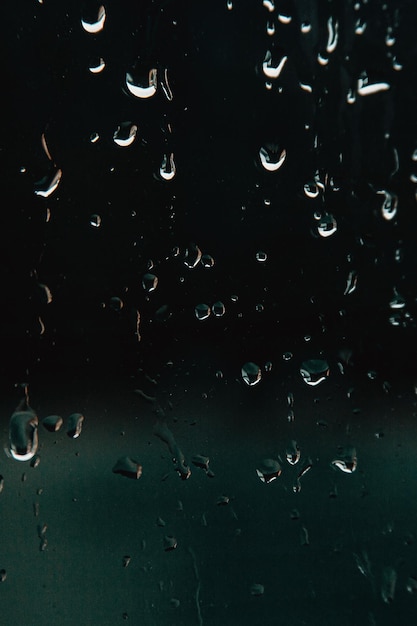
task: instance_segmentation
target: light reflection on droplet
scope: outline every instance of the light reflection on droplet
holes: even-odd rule
[[[90,216],[90,225],[94,228],[99,228],[101,225],[101,219],[100,215],[96,214],[94,214]]]
[[[259,151],[259,155],[261,163],[265,170],[272,172],[278,170],[283,164],[286,158],[286,150],[284,149],[280,150],[279,146],[275,144],[268,144],[264,147],[261,147]]]
[[[173,152],[169,154],[164,154],[162,162],[159,171],[159,175],[163,180],[168,181],[172,180],[176,174],[176,166],[174,161],[174,157]]]
[[[241,371],[242,377],[245,383],[249,386],[254,386],[260,382],[262,374],[260,367],[256,364],[252,362],[248,362],[242,366]]]
[[[300,372],[303,379],[306,384],[310,386],[316,386],[323,382],[329,375],[329,366],[326,360],[322,359],[311,359],[303,362],[300,368]]]
[[[203,304],[198,304],[195,308],[195,315],[198,320],[201,321],[208,319],[211,313],[211,311],[210,307],[206,304],[202,303]]]
[[[134,141],[136,137],[137,130],[137,126],[128,121],[120,124],[116,130],[113,135],[113,139],[116,144],[122,147],[126,147],[131,145]]]
[[[136,82],[130,73],[126,73],[126,84],[127,88],[132,95],[139,98],[146,99],[152,97],[156,93],[157,87],[157,69],[153,68],[149,71],[147,81],[143,84]]]
[[[95,62],[94,66],[92,63],[89,67],[89,70],[92,74],[96,74],[101,73],[104,69],[106,64],[105,63],[104,59],[101,57]]]

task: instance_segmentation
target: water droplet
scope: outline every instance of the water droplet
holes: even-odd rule
[[[332,461],[332,466],[338,469],[342,472],[352,474],[356,470],[357,466],[357,462],[356,449],[353,447],[347,447],[342,450],[342,454],[336,459]]]
[[[9,453],[15,460],[22,461],[26,461],[32,459],[36,453],[38,445],[38,436],[37,432],[38,420],[36,413],[32,410],[27,401],[27,396],[20,403],[10,419],[9,426]]]
[[[157,87],[157,68],[152,68],[146,77],[138,78],[134,78],[131,73],[126,73],[126,86],[130,93],[136,97],[144,99],[152,97],[156,93]]]
[[[288,58],[287,56],[283,56],[276,65],[273,64],[273,60],[271,51],[269,49],[266,53],[265,58],[262,65],[262,69],[265,76],[269,78],[274,79],[278,78]]]
[[[122,561],[122,566],[126,568],[129,564],[131,560],[131,557],[128,555],[124,555]]]
[[[241,371],[242,377],[245,383],[249,386],[253,386],[259,383],[261,379],[261,375],[262,375],[260,367],[256,364],[252,362],[247,362],[242,366]]]
[[[251,586],[250,590],[250,594],[253,596],[262,596],[264,593],[264,585],[263,585],[259,583],[255,583]]]
[[[30,463],[30,465],[32,468],[36,468],[39,466],[41,459],[41,458],[37,453],[32,459]]]
[[[289,392],[287,395],[287,403],[289,407],[293,407],[294,405],[294,396],[292,392]]]
[[[43,427],[50,432],[57,432],[61,427],[63,423],[63,418],[57,415],[51,415],[46,417],[42,420]]]
[[[94,74],[96,74],[101,73],[104,69],[106,64],[104,60],[101,56],[100,58],[96,60],[89,65],[89,71]]]
[[[174,161],[174,157],[173,153],[168,154],[170,155],[164,154],[162,162],[159,171],[159,175],[163,180],[168,181],[172,180],[176,174],[176,166]]]
[[[410,576],[407,581],[406,588],[408,593],[412,594],[413,595],[417,595],[417,579],[416,577]]]
[[[281,472],[281,467],[278,461],[274,459],[266,458],[268,459],[263,459],[256,469],[256,472],[261,481],[267,484],[275,480],[280,476]]]
[[[69,416],[67,423],[67,433],[68,437],[73,438],[78,438],[82,432],[82,428],[84,420],[84,416],[80,413],[74,413]]]
[[[288,446],[286,450],[286,460],[292,465],[293,465],[297,464],[300,459],[300,454],[301,456],[300,450],[296,441],[292,440]]]
[[[346,289],[345,287],[344,295],[349,295],[355,291],[357,286],[357,281],[358,277],[357,272],[354,270],[350,272],[349,273],[347,280]]]
[[[164,549],[166,552],[171,551],[177,548],[177,540],[174,536],[170,535],[166,535],[163,539],[163,545]]]
[[[37,183],[36,182],[34,193],[39,196],[46,198],[52,195],[59,185],[62,177],[62,169],[58,169],[50,175],[46,176]]]
[[[273,36],[275,33],[275,25],[273,21],[269,21],[267,22],[266,31],[269,36]]]
[[[97,18],[93,21],[90,21],[82,19],[81,22],[82,26],[86,32],[92,34],[97,33],[103,30],[106,17],[106,13],[105,8],[102,4],[98,10]]]
[[[396,289],[395,287],[394,289],[394,296],[390,302],[389,305],[391,309],[402,309],[404,308],[406,303],[404,298],[400,295]]]
[[[326,47],[326,51],[331,54],[335,49],[337,45],[338,39],[338,21],[333,22],[333,17],[330,17],[327,22],[328,34],[328,39]]]
[[[263,0],[263,5],[269,12],[273,12],[275,8],[274,0]]]
[[[0,493],[2,493],[4,489],[4,478],[1,474],[0,476]]]
[[[321,216],[317,229],[320,236],[325,238],[333,235],[337,230],[337,223],[333,215],[329,214],[325,214]]]
[[[397,574],[394,568],[390,567],[385,567],[382,573],[381,596],[384,603],[390,604],[394,601],[395,591],[397,579]]]
[[[212,306],[212,311],[214,315],[214,316],[219,317],[223,316],[225,312],[225,308],[224,304],[220,301],[216,301]]]
[[[376,192],[379,194],[384,195],[384,199],[381,208],[381,213],[383,218],[388,221],[392,220],[396,216],[398,207],[398,196],[385,190],[381,190]]]
[[[195,315],[198,320],[201,321],[208,319],[211,313],[211,309],[210,308],[207,304],[201,303],[202,304],[198,304],[195,308]]]
[[[258,251],[256,254],[256,260],[261,263],[262,263],[266,262],[267,258],[267,253],[266,253],[262,251]]]
[[[0,572],[0,582],[4,582],[5,581],[7,577],[7,573],[5,569],[1,569]]]
[[[170,601],[170,606],[174,608],[178,608],[180,605],[180,600],[175,598],[171,598]]]
[[[90,216],[90,225],[94,228],[99,228],[101,225],[101,219],[100,215],[96,214],[94,214]]]
[[[278,17],[279,22],[280,22],[283,24],[287,24],[291,23],[292,19],[292,16],[285,14],[279,14]]]
[[[142,474],[142,466],[135,460],[127,456],[124,456],[119,458],[113,467],[112,470],[113,473],[121,475],[128,478],[135,479],[139,479]]]
[[[283,360],[288,361],[292,359],[293,357],[293,353],[288,351],[286,352],[284,352],[282,356]]]
[[[304,21],[301,25],[300,29],[303,34],[305,34],[311,31],[312,26],[311,23],[305,22]]]
[[[264,371],[268,373],[272,371],[273,365],[271,361],[267,361],[264,366]]]
[[[389,83],[384,82],[374,83],[370,84],[366,72],[363,72],[357,83],[357,91],[358,95],[363,96],[371,95],[377,93],[391,89]]]
[[[309,182],[305,184],[304,185],[304,192],[306,196],[307,197],[313,199],[318,197],[319,193],[319,189],[315,182]]]
[[[209,268],[213,267],[215,262],[212,256],[207,254],[203,254],[201,258],[201,263],[205,268]]]
[[[206,471],[208,471],[209,467],[209,457],[208,457],[201,455],[195,455],[192,459],[192,463],[197,467],[204,469]]]
[[[202,256],[202,253],[199,247],[195,243],[191,243],[187,248],[185,252],[184,264],[191,269],[195,268],[200,261]]]
[[[91,143],[95,143],[99,141],[100,137],[98,133],[96,132],[95,132],[90,135],[90,141]]]
[[[113,135],[113,139],[116,144],[122,147],[126,147],[131,145],[134,141],[136,137],[137,130],[137,126],[131,122],[127,121],[120,124],[117,128]]]
[[[326,360],[322,359],[311,359],[303,362],[300,369],[300,372],[305,383],[311,386],[315,386],[319,384],[325,380],[329,375],[329,366]]]
[[[158,283],[158,279],[156,275],[149,273],[147,273],[143,276],[142,281],[142,285],[143,289],[149,293],[153,292],[157,287]]]
[[[265,170],[272,172],[278,170],[283,164],[286,158],[286,150],[281,148],[276,144],[270,143],[260,148],[259,155],[261,163]]]
[[[123,301],[118,297],[111,297],[109,301],[109,305],[111,309],[115,311],[119,311],[122,310],[123,306]]]

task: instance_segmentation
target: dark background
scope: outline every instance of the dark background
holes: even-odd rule
[[[280,619],[297,624],[391,624],[416,615],[415,599],[406,589],[408,576],[416,576],[414,482],[416,350],[416,162],[416,10],[412,2],[279,2],[272,13],[259,2],[216,2],[206,6],[189,2],[108,2],[105,29],[97,35],[85,33],[80,22],[97,14],[98,3],[60,3],[21,1],[1,8],[3,126],[1,134],[2,209],[0,254],[2,289],[1,359],[2,425],[6,446],[9,418],[19,398],[14,384],[28,381],[31,403],[40,416],[85,412],[84,434],[75,442],[39,428],[42,463],[36,470],[5,457],[0,464],[6,487],[0,496],[3,528],[0,563],[9,573],[1,588],[4,624],[116,624],[124,618],[136,624],[271,624]],[[291,491],[296,469],[286,465],[279,481],[264,486],[255,475],[256,464],[264,457],[284,458],[287,442],[300,441],[303,463],[311,456],[314,465],[299,495]],[[211,456],[216,477],[210,480],[196,467],[187,482],[176,476],[168,449],[151,431],[162,409],[188,463],[195,453]],[[160,87],[150,100],[135,99],[125,88],[126,71],[146,75],[151,67],[167,71],[174,100],[168,101]],[[305,386],[298,371],[303,360],[322,357],[330,363],[330,379],[315,389]],[[349,477],[328,467],[340,447],[351,444],[358,448],[358,471]],[[145,471],[137,483],[112,474],[111,467],[122,454],[138,455]],[[387,81],[391,89],[347,103],[346,96],[365,70],[371,82]],[[262,169],[258,150],[269,143],[288,154],[282,168],[272,173]],[[239,372],[246,361],[273,365],[257,387],[246,388]],[[52,536],[45,552],[40,552],[32,504],[41,486],[40,509]],[[62,168],[62,183],[48,199],[35,195],[36,184],[55,167]],[[286,54],[289,60],[268,91],[261,64],[270,49],[276,64]],[[398,582],[394,603],[384,604],[380,591],[385,567],[397,570]],[[112,135],[125,120],[138,125],[137,140],[128,148],[119,148]],[[317,54],[326,55],[328,18],[339,21],[338,44],[325,67],[317,62]],[[337,220],[337,232],[329,238],[318,237],[314,212],[330,212]],[[213,268],[185,266],[186,252],[194,244],[215,259]],[[226,315],[198,322],[194,306],[223,301]],[[174,152],[177,174],[172,182],[161,181],[158,172],[164,152]],[[382,189],[398,197],[398,213],[388,222],[382,215]],[[179,539],[178,549],[164,553],[159,515]],[[316,178],[326,186],[316,199],[306,198],[303,186]],[[147,295],[140,283],[148,270],[159,278],[156,291]],[[288,423],[286,398],[289,391],[295,393],[295,423]],[[361,576],[355,555],[368,554],[372,571]],[[87,71],[92,59],[104,57],[105,70],[96,76]],[[358,274],[355,292],[344,296],[349,272]],[[389,308],[396,289],[406,301],[402,310]],[[236,499],[232,506],[217,507],[216,500],[223,492]],[[265,585],[264,597],[251,597],[250,586],[258,582]],[[310,546],[300,545],[301,526],[309,529]],[[40,141],[44,132],[53,163],[48,160]],[[133,392],[137,388],[156,399],[151,404]],[[101,228],[91,227],[90,215],[101,215]],[[266,21],[275,22],[275,36],[266,35]],[[111,308],[114,296],[124,301],[120,312]],[[42,285],[47,285],[54,299],[47,305]],[[124,570],[121,559],[132,552],[132,564]],[[301,22],[313,25],[309,35],[301,34]],[[356,23],[367,24],[363,35],[354,34]],[[290,511],[298,506],[301,520],[290,520]],[[279,12],[293,17],[289,25],[278,20]],[[265,264],[256,261],[258,250],[268,253]],[[328,498],[336,482],[341,498]],[[312,94],[300,89],[300,82],[312,85]],[[182,600],[177,610],[169,604],[172,597]],[[136,333],[137,310],[140,314],[140,342]],[[200,581],[200,618],[195,596]],[[392,47],[386,44],[387,33],[396,38]]]

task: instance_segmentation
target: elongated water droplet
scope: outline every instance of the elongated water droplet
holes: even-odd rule
[[[84,420],[84,416],[80,413],[74,413],[69,416],[67,424],[67,433],[68,437],[73,438],[78,438],[81,433]]]
[[[113,473],[122,475],[122,476],[136,480],[140,478],[142,474],[142,467],[140,463],[133,459],[127,456],[119,458],[114,466],[113,465],[112,471]]]
[[[9,429],[9,450],[10,454],[15,460],[22,461],[26,461],[32,459],[36,453],[38,445],[38,435],[37,431],[38,423],[38,419],[36,414],[24,398],[10,418]]]
[[[166,181],[171,181],[175,177],[176,173],[176,166],[174,161],[174,157],[173,153],[163,155],[163,159],[159,170],[159,174],[162,179]]]

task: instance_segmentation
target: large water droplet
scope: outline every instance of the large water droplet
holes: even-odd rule
[[[242,377],[245,383],[249,386],[253,386],[259,383],[261,379],[262,374],[261,369],[258,365],[252,362],[247,362],[242,366],[241,371]]]
[[[131,73],[126,73],[126,84],[127,88],[131,94],[138,98],[145,99],[152,97],[156,93],[157,87],[157,69],[152,68],[149,72],[146,78],[134,78]]]
[[[202,256],[202,252],[196,244],[192,243],[187,247],[185,253],[184,264],[191,269],[195,268],[200,261]]]
[[[321,383],[328,377],[329,373],[329,366],[326,360],[322,359],[311,359],[303,362],[300,369],[300,372],[305,383],[311,386],[315,386]]]
[[[270,143],[260,148],[259,155],[261,163],[265,170],[272,172],[277,171],[283,164],[286,158],[286,150],[281,148],[276,144]]]
[[[211,309],[210,308],[207,304],[201,303],[202,304],[198,304],[195,308],[195,315],[198,320],[201,321],[208,319],[211,313]]]
[[[81,24],[85,31],[92,34],[97,33],[103,30],[106,17],[106,13],[105,8],[102,4],[98,10],[97,19],[92,21],[81,19]]]

